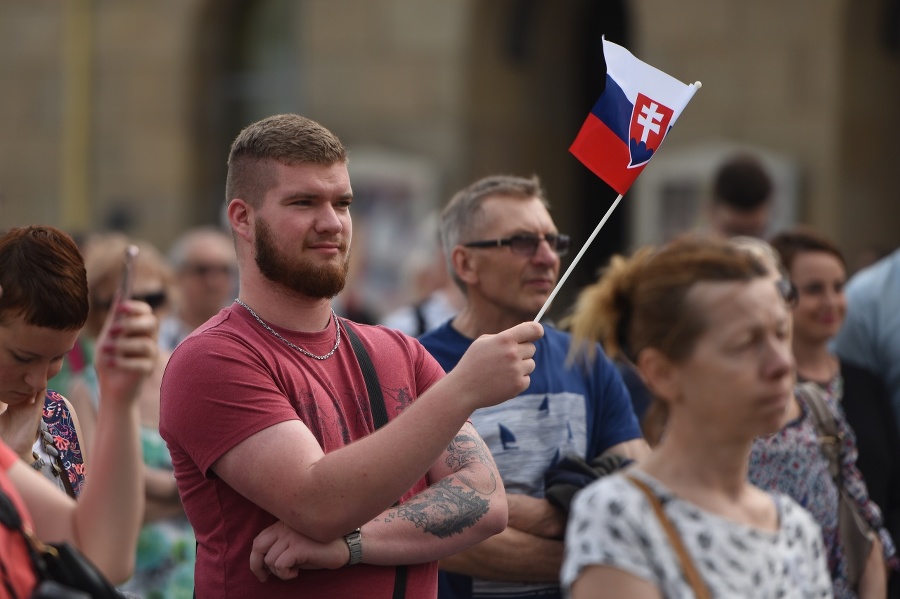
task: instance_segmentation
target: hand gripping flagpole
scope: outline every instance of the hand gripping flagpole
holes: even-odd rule
[[[549,307],[563,285],[582,257],[623,197],[623,194],[619,194],[579,251],[563,275],[538,313],[533,322],[539,322]],[[692,88],[692,93],[685,99],[684,104],[680,107],[679,114],[693,95],[693,92],[702,87],[701,82],[697,81],[687,87]]]

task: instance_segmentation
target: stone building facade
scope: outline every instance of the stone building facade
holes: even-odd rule
[[[351,173],[369,173],[360,189],[386,211],[400,211],[409,228],[473,178],[495,172],[540,175],[547,187],[560,228],[583,242],[615,197],[566,151],[598,93],[600,35],[627,46],[638,57],[684,81],[704,84],[683,114],[657,161],[727,144],[756,148],[782,159],[794,177],[792,218],[814,225],[837,240],[851,256],[867,248],[900,246],[900,201],[896,198],[894,140],[900,136],[900,111],[891,109],[900,89],[898,54],[887,22],[892,0],[760,0],[751,3],[732,0],[323,0],[34,0],[0,3],[0,227],[44,221],[79,233],[118,226],[165,248],[183,228],[219,220],[228,143],[245,123],[275,112],[300,112],[332,128],[351,149]],[[610,253],[649,239],[635,230],[635,204],[655,208],[651,187],[639,179],[591,247],[563,298],[585,282]],[[697,154],[699,162],[715,161],[716,151]]]

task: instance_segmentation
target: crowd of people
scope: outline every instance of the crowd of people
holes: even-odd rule
[[[558,324],[533,322],[558,282],[562,259],[576,241],[558,229],[537,176],[490,175],[454,193],[435,220],[435,250],[423,265],[429,284],[408,308],[386,316],[384,326],[345,319],[331,304],[349,279],[354,200],[346,148],[330,130],[303,116],[284,114],[261,119],[242,130],[229,150],[226,188],[227,232],[213,226],[190,229],[165,252],[120,233],[92,233],[76,243],[68,233],[49,226],[13,227],[0,238],[0,509],[7,503],[41,542],[72,544],[126,597],[331,597],[550,598],[773,597],[899,598],[900,517],[900,252],[851,277],[839,246],[805,225],[767,235],[773,186],[759,160],[746,153],[724,160],[714,182],[707,228],[612,258]],[[51,596],[28,539],[8,525],[0,528],[0,597]]]

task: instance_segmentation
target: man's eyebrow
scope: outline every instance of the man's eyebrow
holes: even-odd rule
[[[298,199],[318,199],[324,197],[323,194],[312,192],[296,192],[284,197],[283,201]],[[353,196],[352,192],[349,192],[336,196],[340,199],[347,199],[352,200]]]

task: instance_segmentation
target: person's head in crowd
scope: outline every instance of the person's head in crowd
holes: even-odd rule
[[[347,162],[347,151],[335,134],[314,121],[293,113],[269,117],[248,126],[240,133],[231,146],[226,181],[226,200],[242,276],[262,277],[276,283],[286,291],[317,299],[332,298],[344,288],[350,265],[350,246],[352,227],[349,208],[352,198]],[[333,255],[334,259],[323,264],[304,258],[303,251]],[[325,205],[311,201],[327,193],[332,200]],[[297,239],[297,220],[306,229],[302,239]],[[297,246],[298,257],[287,253]]]
[[[484,314],[485,306],[493,306],[487,313],[496,315],[497,330],[534,318],[552,292],[559,276],[560,258],[569,249],[570,237],[559,233],[549,212],[549,205],[538,178],[498,175],[484,178],[457,193],[442,211],[440,227],[440,237],[450,275],[466,296],[467,308],[463,310]]]
[[[178,290],[176,305],[177,316],[193,327],[198,326],[214,315],[232,299],[235,291],[236,275],[236,258],[232,239],[225,233],[215,227],[200,227],[186,232],[175,241],[168,254],[169,262],[175,274],[175,280]]]
[[[729,239],[730,243],[740,249],[747,251],[759,259],[766,268],[770,278],[774,280],[780,293],[789,306],[793,308],[798,300],[798,290],[791,280],[790,275],[783,262],[779,252],[773,245],[758,237],[737,236]]]
[[[4,290],[0,302],[0,378],[3,382],[0,397],[0,401],[9,404],[33,398],[46,390],[47,381],[60,371],[65,354],[71,350],[88,316],[88,285],[81,255],[75,243],[67,233],[50,226],[29,226],[12,229],[0,238],[0,285]]]
[[[793,312],[794,329],[797,341],[821,346],[838,333],[846,316],[847,304],[844,289],[847,279],[847,265],[844,255],[837,245],[821,234],[808,227],[799,226],[773,236],[770,243],[778,252],[790,278],[797,290],[797,302]]]
[[[743,236],[764,237],[771,216],[773,183],[761,161],[749,154],[737,154],[723,163],[716,172],[713,183],[711,201],[709,202],[707,218],[711,229],[714,233],[723,237]]]
[[[652,444],[659,440],[664,426],[668,434],[673,426],[684,432],[700,426],[715,426],[734,433],[737,440],[777,431],[793,392],[789,315],[769,272],[757,257],[723,240],[686,236],[658,249],[643,248],[629,258],[614,257],[598,282],[581,292],[569,324],[578,347],[598,340],[613,354],[620,352],[637,366],[656,399],[644,419],[645,434]]]
[[[120,233],[102,233],[91,236],[84,244],[84,259],[90,295],[90,313],[84,329],[89,338],[96,338],[99,334],[111,308],[122,277],[123,256],[129,243],[136,245],[139,251],[134,263],[132,286],[132,298],[147,303],[159,319],[170,306],[173,292],[173,276],[165,259],[155,246],[146,241],[132,240]]]

